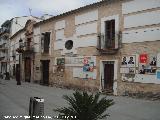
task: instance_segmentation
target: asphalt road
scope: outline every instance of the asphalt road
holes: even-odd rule
[[[58,107],[66,106],[67,104],[62,98],[62,96],[66,94],[70,95],[74,92],[72,90],[68,90],[59,88],[43,86],[35,84],[29,83],[22,83],[22,85],[18,86],[16,85],[16,81],[14,80],[0,80],[0,120],[23,120],[27,119],[27,117],[29,113],[29,103],[30,97],[40,97],[44,98],[44,112],[46,117],[49,116],[53,119],[58,114],[53,112],[53,108],[54,109]],[[158,101],[151,101],[145,100],[135,99],[124,97],[118,96],[120,97],[112,96],[107,97],[115,100],[115,104],[106,112],[110,113],[110,117],[107,118],[107,120],[160,120],[160,102]],[[51,118],[47,118],[44,120],[50,120],[52,119]],[[7,117],[10,116],[10,118],[4,118]],[[16,117],[17,115],[17,118],[13,118]]]

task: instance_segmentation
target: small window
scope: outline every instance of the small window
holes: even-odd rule
[[[67,50],[71,50],[73,47],[73,41],[72,40],[68,40],[67,42],[66,40],[65,47]]]

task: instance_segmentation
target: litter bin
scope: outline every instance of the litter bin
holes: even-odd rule
[[[29,111],[29,115],[31,120],[44,120],[44,116],[43,118],[44,114],[44,99],[43,98],[35,97],[30,97]]]

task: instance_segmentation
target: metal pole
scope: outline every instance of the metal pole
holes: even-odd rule
[[[16,77],[17,85],[21,85],[20,74],[20,52],[19,55],[19,65],[18,63],[16,70],[17,68],[16,73]]]

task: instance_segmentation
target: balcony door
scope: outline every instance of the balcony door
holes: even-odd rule
[[[115,46],[115,20],[107,20],[109,21],[105,21],[105,44],[107,48],[114,48]]]

